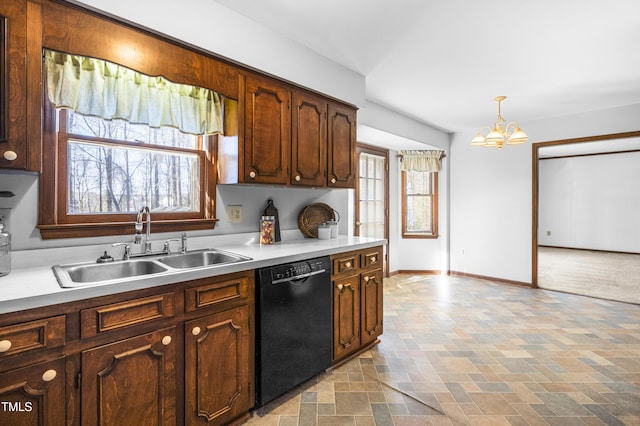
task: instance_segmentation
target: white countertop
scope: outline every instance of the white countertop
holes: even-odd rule
[[[386,244],[386,240],[351,236],[339,236],[338,238],[323,240],[308,238],[298,238],[284,241],[271,245],[260,245],[252,241],[242,244],[237,242],[243,238],[229,239],[224,242],[208,246],[206,239],[200,237],[193,248],[190,244],[190,249],[203,248],[215,248],[235,253],[252,258],[252,260],[209,267],[172,271],[158,275],[141,276],[119,283],[71,288],[61,288],[52,270],[54,264],[86,261],[87,254],[81,259],[65,256],[62,262],[49,252],[56,249],[35,250],[18,257],[30,256],[31,264],[36,264],[36,259],[45,259],[37,266],[16,268],[8,275],[0,278],[0,314],[124,292],[230,273],[260,268],[348,251],[362,249]],[[66,250],[59,249],[60,254]]]

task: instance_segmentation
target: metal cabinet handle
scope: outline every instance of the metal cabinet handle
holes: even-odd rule
[[[249,174],[250,178],[252,179],[256,177],[256,173],[253,171],[252,170]]]
[[[338,284],[337,287],[339,290],[343,290],[344,286],[343,284]]]
[[[350,268],[352,267],[352,263],[349,261],[350,262],[346,262],[345,265],[346,268]]]
[[[337,183],[336,182],[336,179],[334,178],[332,178],[330,182],[333,184]]]
[[[0,341],[0,353],[6,352],[11,348],[12,344],[13,343],[9,340],[4,340]]]
[[[363,276],[363,280],[366,282],[367,282],[371,279],[370,278],[369,276],[365,276],[364,278]]]
[[[301,180],[301,176],[300,175],[296,175],[295,177],[295,181],[299,182]]]
[[[166,346],[170,344],[172,340],[171,336],[167,335],[168,336],[164,336],[162,340],[162,344]]]
[[[46,382],[52,381],[57,375],[57,374],[56,370],[52,369],[48,369],[50,370],[45,371],[42,376],[42,380]]]
[[[192,334],[195,336],[199,335],[201,331],[200,327],[197,327],[197,326],[192,329]]]

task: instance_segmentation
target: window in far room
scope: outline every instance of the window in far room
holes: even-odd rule
[[[444,156],[444,152],[440,150],[404,150],[399,152],[401,176],[402,205],[402,238],[438,238],[438,173],[441,168],[441,161]]]
[[[402,238],[438,238],[438,203],[437,190],[438,172],[418,171],[402,171]]]

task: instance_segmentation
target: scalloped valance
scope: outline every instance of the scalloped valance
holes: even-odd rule
[[[399,152],[401,159],[401,165],[400,167],[402,171],[436,172],[439,172],[441,168],[441,160],[445,151],[437,150],[404,150]]]
[[[88,57],[63,53],[45,49],[45,68],[47,72],[47,88],[48,98],[56,108],[64,107],[69,108],[81,114],[100,117],[107,120],[119,119],[138,124],[146,124],[152,127],[174,127],[185,133],[200,135],[223,133],[222,96],[213,90],[185,84],[174,83],[161,76],[150,76],[111,62]]]

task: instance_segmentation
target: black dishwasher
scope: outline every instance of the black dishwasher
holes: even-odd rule
[[[257,311],[256,348],[256,405],[258,408],[330,367],[332,362],[332,292],[329,257],[322,257],[257,270],[256,307]]]

